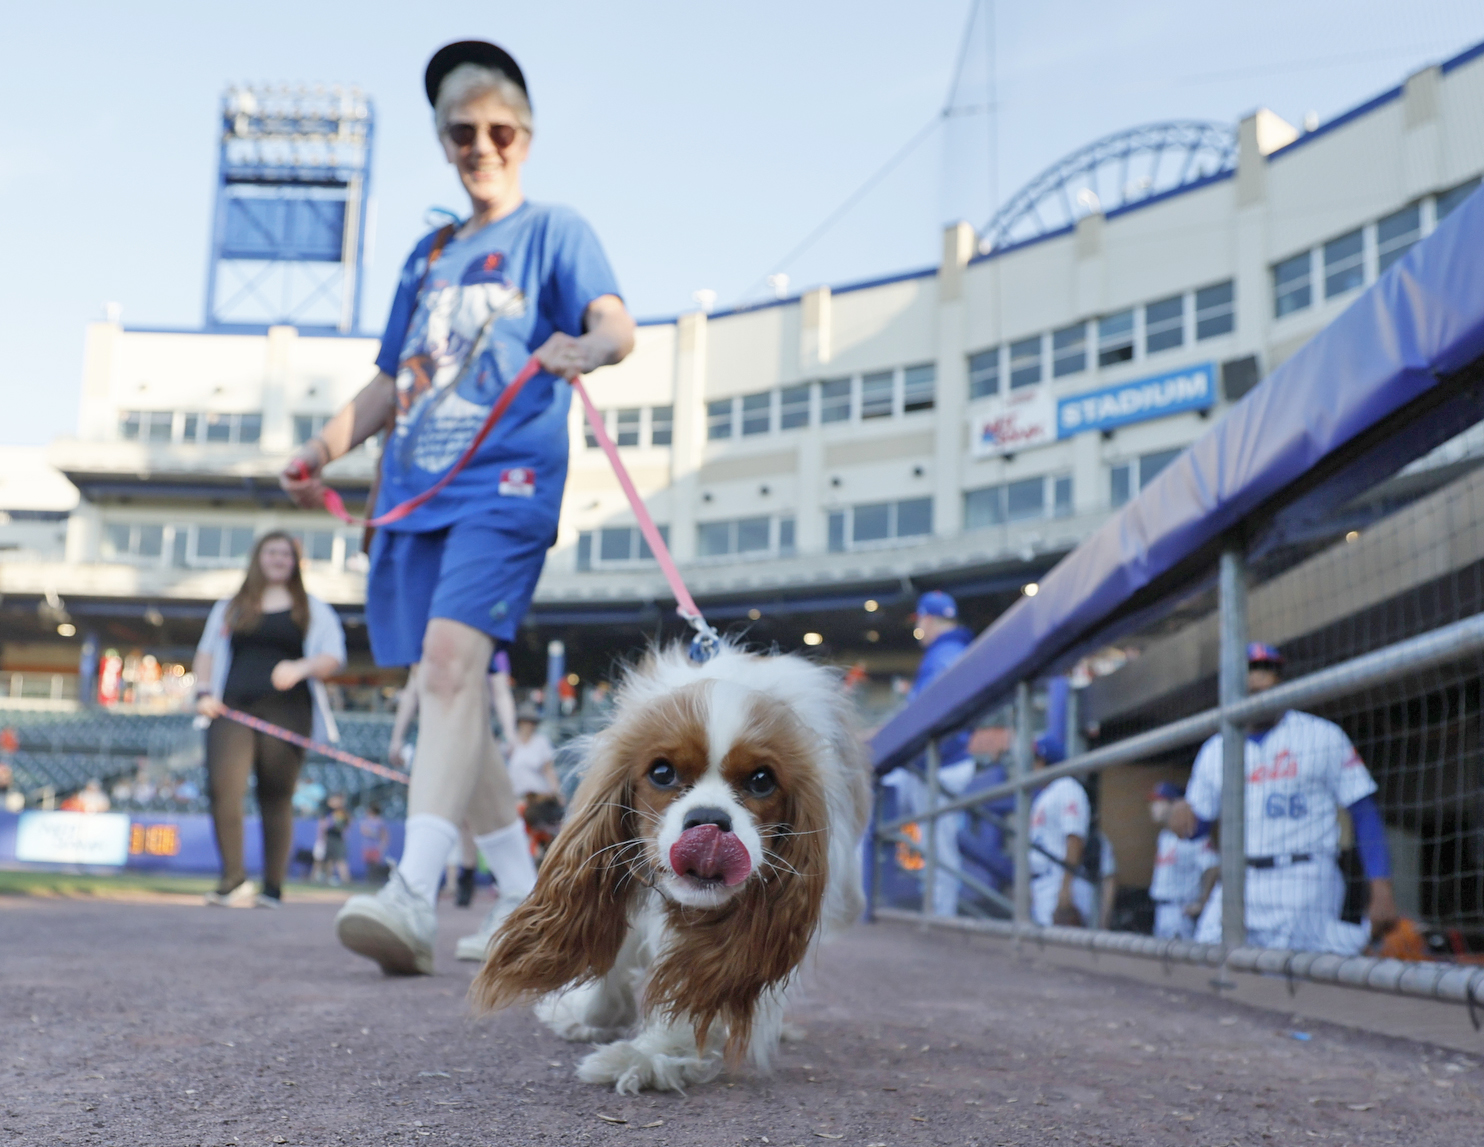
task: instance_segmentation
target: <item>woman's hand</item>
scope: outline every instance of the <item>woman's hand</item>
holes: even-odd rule
[[[197,713],[210,719],[215,719],[223,713],[226,707],[221,700],[209,694],[203,694],[197,697],[195,707]]]
[[[324,487],[320,476],[322,468],[328,459],[328,451],[320,439],[311,439],[292,454],[279,476],[280,485],[293,501],[303,509],[319,509],[323,507]]]
[[[306,679],[310,672],[308,661],[304,659],[279,661],[273,668],[269,679],[277,691],[287,691]]]
[[[634,346],[635,324],[621,300],[615,295],[604,295],[590,302],[584,315],[584,333],[579,339],[557,331],[535,352],[535,356],[545,369],[570,381],[578,375],[588,373],[602,366],[615,364],[628,355]]]
[[[611,350],[607,345],[600,345],[588,335],[576,338],[559,331],[552,334],[549,338],[534,354],[545,370],[570,381],[580,375],[586,374],[608,363]]]

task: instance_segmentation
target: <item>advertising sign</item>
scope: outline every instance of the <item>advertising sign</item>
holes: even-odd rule
[[[1210,408],[1216,401],[1214,364],[1208,362],[1165,374],[1120,384],[1100,390],[1061,399],[1057,405],[1057,437],[1064,438],[1086,431],[1100,431],[1181,412]]]
[[[52,811],[28,811],[20,815],[15,846],[16,860],[26,862],[92,865],[123,866],[128,859],[130,839],[130,817],[122,813],[87,813]]]
[[[975,457],[987,457],[1006,454],[1051,443],[1057,439],[1056,409],[1050,395],[1043,392],[1043,388],[1034,388],[996,401],[981,413],[976,414],[972,423],[972,452]]]

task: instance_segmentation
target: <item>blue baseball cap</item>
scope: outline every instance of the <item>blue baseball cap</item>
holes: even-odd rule
[[[1247,658],[1249,666],[1254,665],[1268,665],[1280,668],[1286,664],[1286,660],[1275,646],[1261,642],[1250,642],[1247,647]]]
[[[1174,801],[1184,799],[1184,789],[1178,785],[1168,781],[1159,782],[1152,786],[1148,798],[1151,802],[1157,800]]]
[[[1033,744],[1035,755],[1039,757],[1049,765],[1055,765],[1065,759],[1065,752],[1060,739],[1047,732],[1036,738]]]
[[[917,603],[915,616],[919,618],[926,616],[934,616],[950,619],[957,619],[957,608],[955,599],[944,591],[930,591],[921,595]]]

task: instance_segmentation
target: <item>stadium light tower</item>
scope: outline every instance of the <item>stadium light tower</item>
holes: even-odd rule
[[[206,329],[251,332],[276,324],[292,324],[312,333],[349,333],[359,329],[361,285],[374,120],[371,102],[355,87],[230,86],[222,99],[220,156],[206,294]]]

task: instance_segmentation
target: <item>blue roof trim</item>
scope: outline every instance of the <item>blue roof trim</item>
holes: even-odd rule
[[[920,278],[936,277],[939,268],[935,266],[916,270],[903,272],[867,280],[857,281],[830,288],[832,295],[840,295]]]
[[[1440,69],[1443,74],[1447,74],[1457,68],[1479,57],[1484,54],[1484,40],[1470,47],[1440,64]]]
[[[1020,599],[970,645],[960,660],[877,733],[871,744],[878,771],[912,759],[931,736],[950,733],[1008,694],[1017,681],[1036,676],[1100,632],[1136,595],[1220,538],[1226,531],[1414,400],[1433,392],[1443,377],[1484,358],[1484,278],[1478,274],[1476,253],[1484,244],[1484,189],[1467,198],[1430,236],[1418,243],[1340,316],[1241,400],[1135,498],[1040,580],[1036,597]],[[1393,471],[1406,457],[1382,450],[1369,465],[1370,480]]]
[[[1322,124],[1313,131],[1300,134],[1294,141],[1268,154],[1267,161],[1271,162],[1290,153],[1315,139],[1320,137],[1401,97],[1403,90],[1402,84],[1390,89]]]
[[[1150,196],[1133,203],[1125,204],[1105,214],[1105,219],[1113,219],[1200,189],[1230,180],[1236,176],[1236,168],[1229,168]]]
[[[972,266],[978,263],[998,258],[1044,242],[1075,234],[1075,224],[1070,224],[1054,231],[995,249],[987,253],[977,254],[971,258],[968,265]]]
[[[222,336],[265,336],[270,329],[270,325],[238,325],[209,327],[195,327],[156,325],[130,325],[121,326],[126,333],[147,333]],[[381,335],[368,332],[341,332],[331,328],[295,327],[300,336],[308,338],[331,338],[379,341]]]

